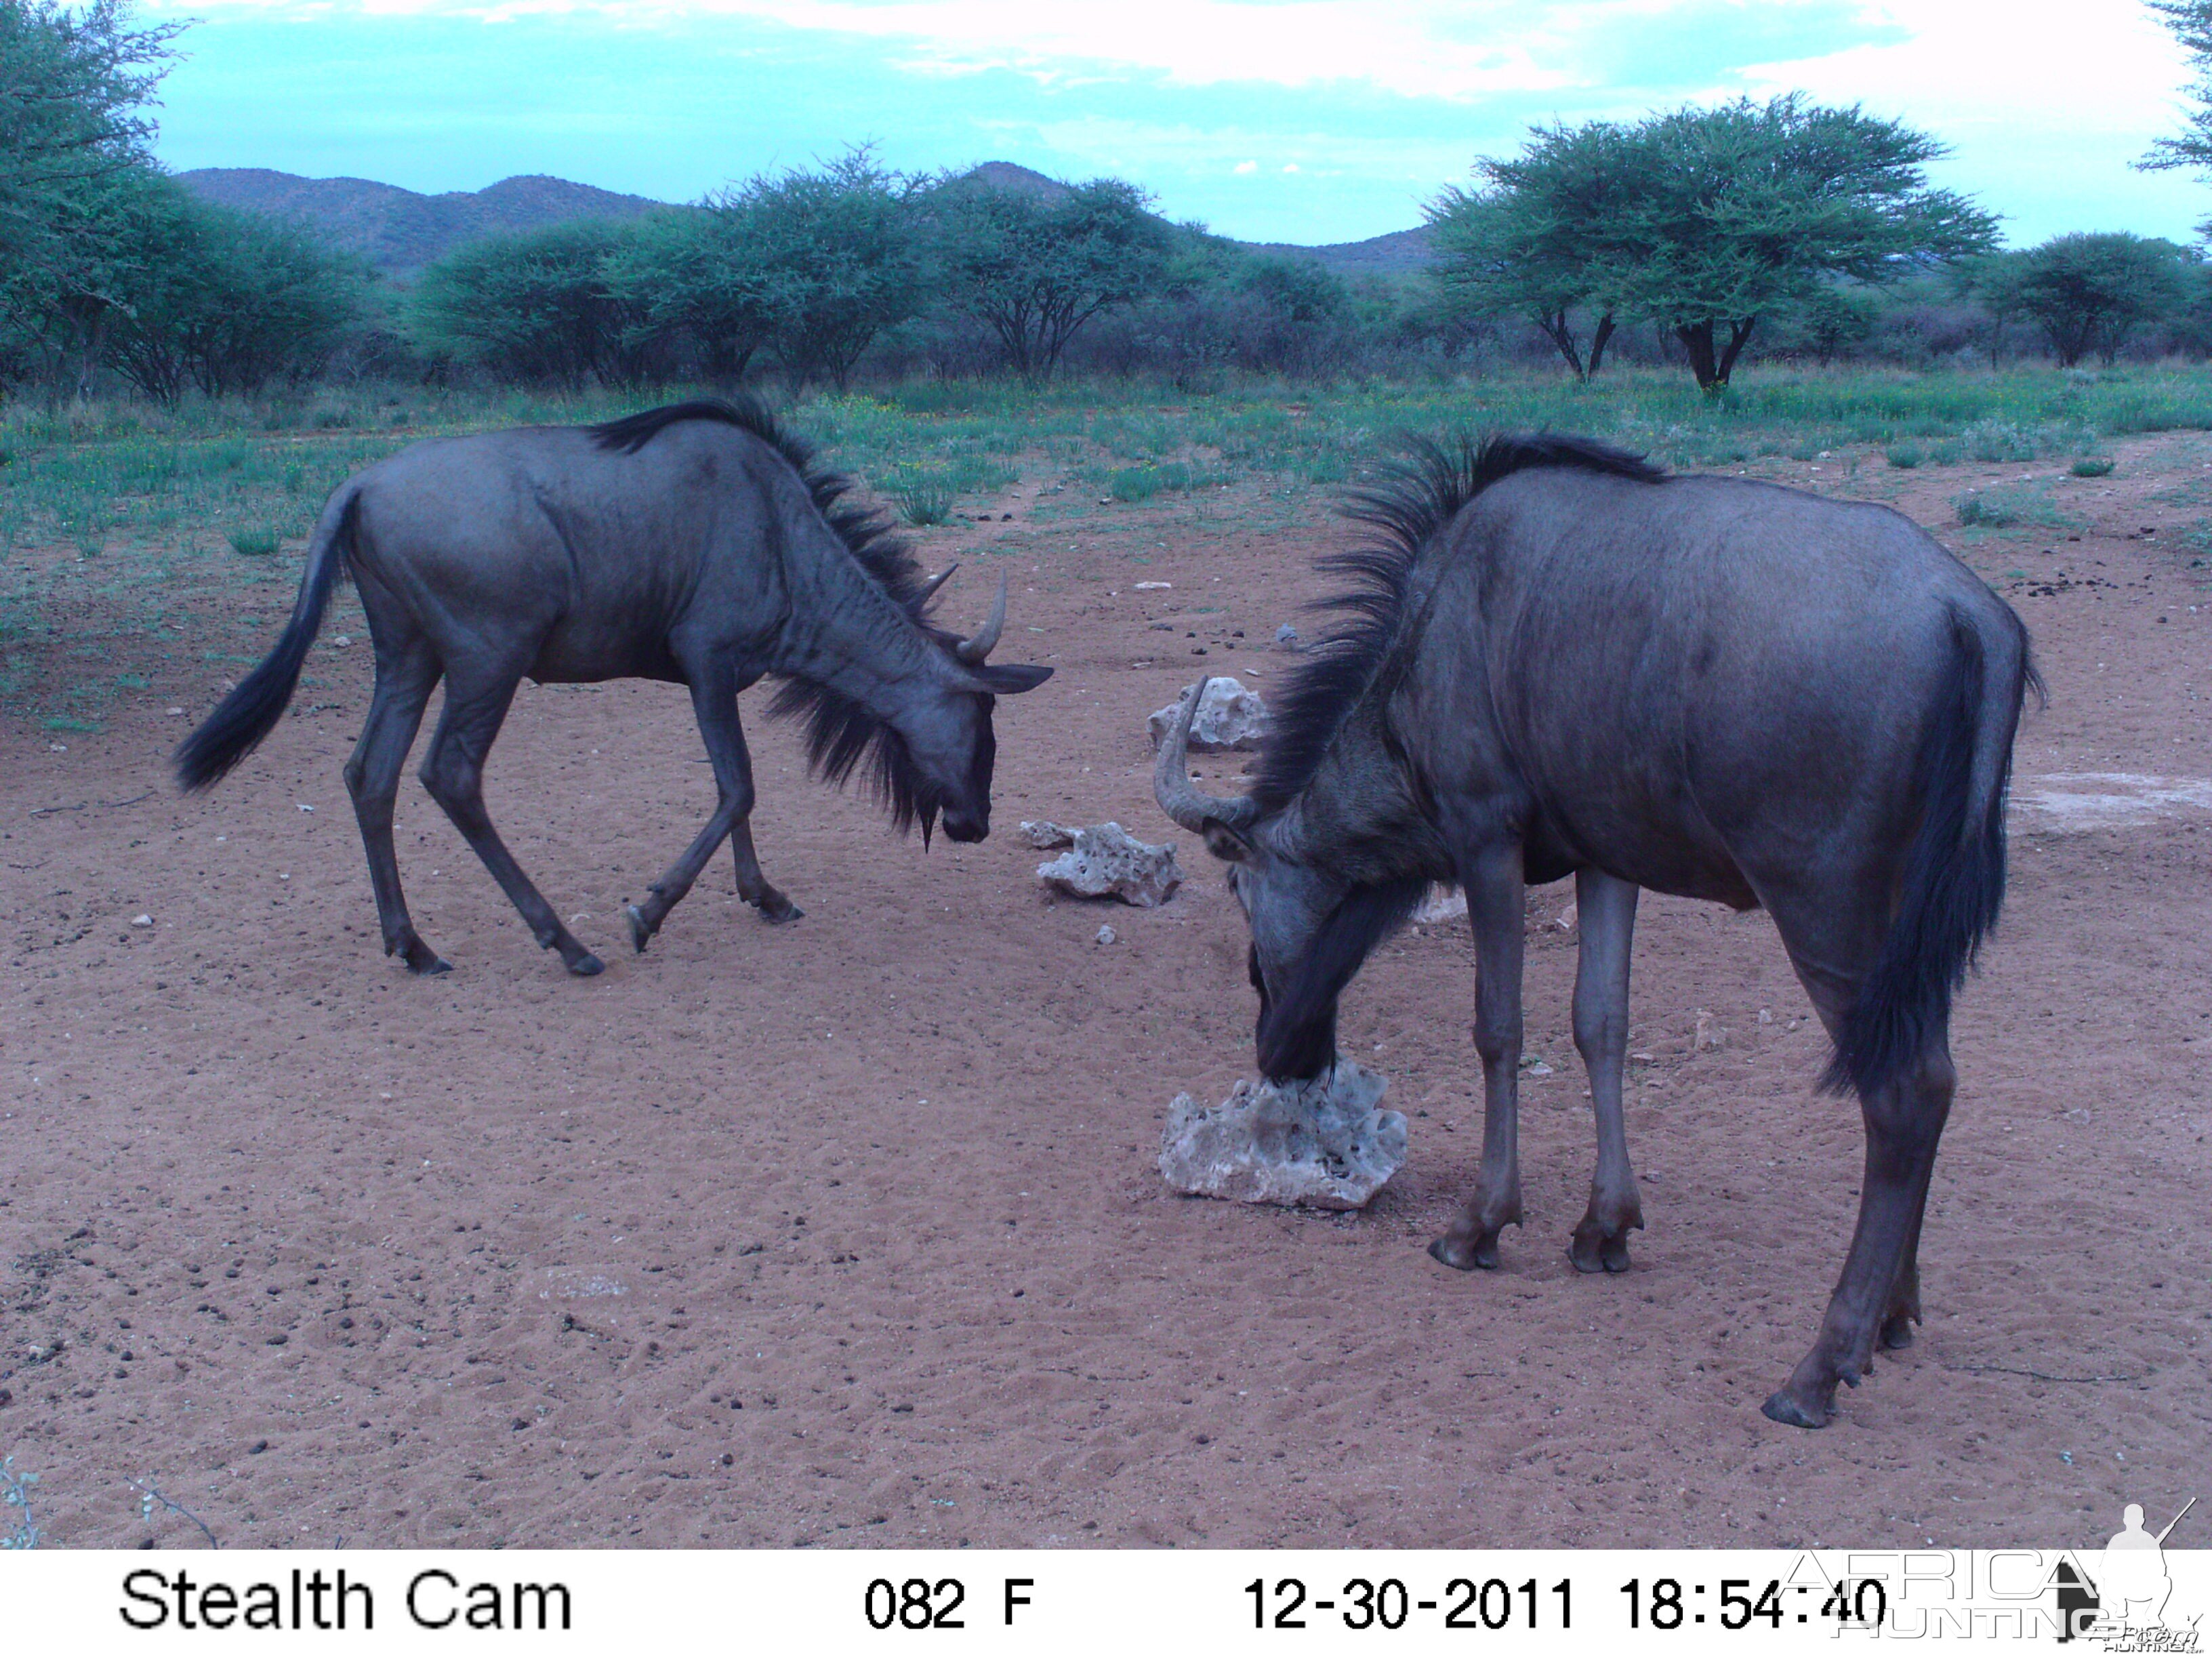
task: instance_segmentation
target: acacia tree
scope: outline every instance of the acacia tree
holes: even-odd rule
[[[951,306],[983,322],[996,335],[1017,373],[1033,384],[1049,378],[1072,338],[1089,320],[1160,289],[1175,241],[1168,226],[1146,210],[1147,197],[1133,186],[1115,179],[1097,179],[1049,195],[997,188],[969,177],[939,185],[930,199],[941,291]]]
[[[2172,313],[2184,299],[2186,252],[2171,242],[2124,233],[2075,234],[2057,237],[2015,258],[2008,274],[2018,307],[2042,329],[2061,367],[2073,367],[2093,350],[2112,362],[2136,327]]]
[[[1857,110],[1815,107],[1793,94],[1759,105],[1746,99],[1713,109],[1683,108],[1629,125],[1540,131],[1518,162],[1480,200],[1498,212],[1474,245],[1499,266],[1491,282],[1528,282],[1531,298],[1597,303],[1604,314],[1633,315],[1658,322],[1681,343],[1701,388],[1722,389],[1763,316],[1814,301],[1824,284],[1838,278],[1882,283],[1921,264],[1978,252],[1991,245],[1995,222],[1959,195],[1927,187],[1923,167],[1942,150],[1929,137]],[[1548,189],[1558,173],[1585,179],[1578,192]],[[1526,278],[1501,268],[1522,254],[1530,260]]]
[[[795,398],[811,380],[827,376],[842,390],[861,356],[884,331],[915,314],[922,300],[922,255],[912,211],[914,182],[878,166],[872,151],[863,146],[814,173],[794,170],[775,179],[763,177],[708,199],[709,210],[726,218],[732,296],[756,290],[766,324],[765,338]]]
[[[137,184],[158,173],[149,151],[155,125],[144,111],[169,63],[171,43],[182,24],[137,27],[122,0],[98,0],[74,12],[54,0],[0,0],[0,317],[6,322],[12,368],[39,365],[57,386],[71,380],[82,391],[106,337],[118,287],[118,261],[134,253],[115,234],[118,204]]]
[[[2212,173],[2212,0],[2148,0],[2150,10],[2158,15],[2185,48],[2200,77],[2189,94],[2195,105],[2181,133],[2155,141],[2149,153],[2136,164],[2142,170],[2153,171],[2189,167]],[[2212,220],[2198,227],[2200,235],[2212,234]]]
[[[154,176],[130,204],[126,223],[135,258],[118,283],[118,305],[106,351],[115,367],[152,400],[172,403],[189,388],[212,396],[256,392],[276,379],[303,380],[319,373],[332,353],[363,322],[369,278],[365,269],[299,227],[197,200],[167,177]]]
[[[636,329],[657,339],[679,337],[690,341],[707,379],[725,386],[738,382],[775,327],[769,276],[751,216],[740,207],[708,205],[659,212],[637,223],[606,261],[603,275],[610,291],[630,307]]]
[[[1578,380],[1596,374],[1616,326],[1615,296],[1605,288],[1610,273],[1606,230],[1618,221],[1622,204],[1616,198],[1633,176],[1621,153],[1622,130],[1606,124],[1534,129],[1528,147],[1518,157],[1480,159],[1474,170],[1484,184],[1473,192],[1450,186],[1425,209],[1435,249],[1434,270],[1451,305],[1473,317],[1524,314],[1552,341]],[[1577,313],[1592,314],[1592,332],[1585,361],[1577,322]]]
[[[485,240],[463,247],[423,271],[414,296],[413,324],[428,350],[473,362],[497,374],[574,388],[591,380],[634,386],[653,379],[654,341],[644,329],[636,305],[611,289],[605,272],[624,233],[604,222],[584,222]]]
[[[1636,178],[1616,239],[1615,278],[1625,305],[1668,325],[1686,349],[1701,388],[1723,386],[1760,317],[1779,306],[1810,300],[1825,280],[1847,276],[1869,284],[1887,282],[1920,264],[1978,253],[1993,245],[1995,220],[1954,193],[1926,187],[1923,167],[1943,151],[1931,137],[1857,110],[1810,107],[1794,94],[1759,106],[1746,100],[1711,111],[1685,110],[1646,119],[1632,134]]]

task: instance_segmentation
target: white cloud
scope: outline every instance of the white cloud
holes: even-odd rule
[[[1252,174],[1257,171],[1257,164],[1255,161],[1247,160],[1237,163],[1232,170],[1234,173],[1240,175]]]
[[[1601,33],[1611,15],[1667,10],[1664,0],[1125,0],[1109,8],[1079,0],[344,0],[343,7],[381,16],[430,14],[502,19],[528,15],[597,14],[633,23],[659,18],[744,17],[805,31],[870,39],[915,56],[912,66],[940,71],[1009,69],[1051,80],[1103,66],[1155,73],[1185,86],[1258,82],[1294,88],[1347,80],[1412,96],[1467,99],[1489,94],[1565,89],[1577,85],[1577,43]],[[328,13],[331,0],[212,0],[192,9],[201,14],[231,9]]]
[[[1870,0],[1865,13],[1909,32],[1909,38],[1892,44],[1856,46],[1832,55],[1758,65],[1744,73],[1761,90],[1801,89],[1824,103],[1864,103],[1881,112],[1905,114],[1915,125],[1956,132],[1982,125],[2153,134],[2176,127],[2179,94],[2191,77],[2181,51],[2167,31],[2139,3],[2108,5],[2072,18],[2021,7],[2014,0]]]

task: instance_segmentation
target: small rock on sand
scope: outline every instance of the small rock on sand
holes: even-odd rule
[[[1024,821],[1018,824],[1018,833],[1027,845],[1036,850],[1046,850],[1073,845],[1075,831],[1049,821]]]
[[[1388,1083],[1382,1076],[1340,1055],[1329,1073],[1308,1082],[1279,1085],[1240,1079],[1226,1101],[1208,1109],[1186,1093],[1171,1103],[1164,1131],[1158,1168],[1169,1185],[1181,1192],[1240,1201],[1352,1211],[1364,1206],[1405,1161],[1407,1123],[1401,1114],[1376,1108]]]
[[[1437,885],[1431,887],[1413,914],[1412,920],[1417,925],[1435,925],[1468,915],[1468,902],[1465,894],[1455,887]]]
[[[1074,830],[1066,853],[1038,867],[1038,877],[1050,884],[1080,897],[1114,897],[1139,908],[1154,908],[1171,896],[1183,879],[1171,845],[1148,845],[1130,836],[1116,822]]]
[[[1109,925],[1102,925],[1094,939],[1098,945],[1110,945],[1116,941],[1117,936],[1114,928]]]
[[[1249,751],[1259,749],[1268,728],[1268,711],[1261,696],[1231,677],[1214,677],[1208,682],[1205,697],[1191,726],[1189,748],[1199,752]],[[1176,702],[1151,714],[1149,724],[1152,747],[1156,752],[1171,731],[1189,691],[1188,686]]]
[[[1711,1011],[1699,1009],[1695,1017],[1692,1048],[1694,1052],[1721,1049],[1726,1045],[1728,1031],[1720,1026],[1716,1017]]]

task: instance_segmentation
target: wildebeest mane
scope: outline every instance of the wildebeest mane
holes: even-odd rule
[[[802,479],[817,511],[862,569],[925,631],[945,644],[957,637],[928,622],[923,595],[925,575],[908,544],[882,513],[849,499],[855,483],[849,476],[820,464],[811,444],[784,425],[763,400],[743,391],[728,399],[696,399],[651,410],[590,428],[592,439],[602,448],[633,454],[667,427],[689,421],[709,421],[738,427],[772,447]],[[769,707],[771,716],[804,718],[809,763],[818,776],[842,787],[857,769],[901,835],[919,823],[927,844],[939,809],[938,794],[915,766],[899,733],[859,703],[825,686],[794,677],[785,679]]]
[[[1387,465],[1381,483],[1347,492],[1340,503],[1344,515],[1378,532],[1372,542],[1317,560],[1316,569],[1352,578],[1351,586],[1313,608],[1346,619],[1310,648],[1286,679],[1250,791],[1263,814],[1279,811],[1311,782],[1346,715],[1382,671],[1404,629],[1408,580],[1425,549],[1468,502],[1500,480],[1516,472],[1540,468],[1568,468],[1655,483],[1666,475],[1640,456],[1589,439],[1551,433],[1407,440],[1402,454]]]

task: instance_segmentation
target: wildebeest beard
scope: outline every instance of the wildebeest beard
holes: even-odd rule
[[[1271,998],[1260,976],[1255,949],[1249,967],[1261,1000],[1256,1034],[1257,1059],[1262,1075],[1273,1081],[1309,1079],[1322,1074],[1334,1061],[1337,1008],[1341,992],[1376,945],[1408,921],[1429,885],[1426,878],[1417,876],[1352,889],[1316,931],[1304,955],[1283,987],[1280,999]]]
[[[917,766],[902,734],[856,702],[818,684],[793,678],[780,687],[769,711],[775,716],[803,715],[806,724],[806,750],[810,766],[819,777],[841,787],[859,769],[864,787],[887,812],[896,830],[902,835],[918,825],[927,848],[945,802],[942,790]],[[985,701],[985,716],[970,781],[973,799],[988,799],[996,748],[988,717],[993,697],[981,693]]]

